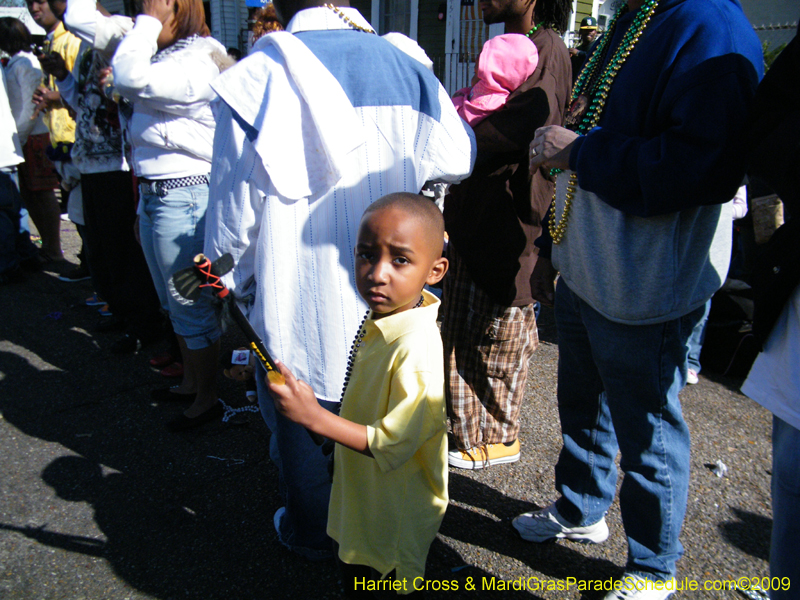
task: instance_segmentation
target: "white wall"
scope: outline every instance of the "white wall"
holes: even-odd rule
[[[28,8],[4,7],[0,7],[0,17],[11,17],[16,18],[22,21],[33,35],[40,35],[44,36],[46,32],[34,22],[27,9]]]

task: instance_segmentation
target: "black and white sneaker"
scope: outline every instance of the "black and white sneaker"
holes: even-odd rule
[[[59,280],[67,282],[77,282],[90,279],[90,275],[88,267],[83,263],[78,266],[63,274],[58,277]]]

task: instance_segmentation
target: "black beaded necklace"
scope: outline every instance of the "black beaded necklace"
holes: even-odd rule
[[[368,309],[360,325],[350,350],[346,370],[343,387],[340,399],[339,407],[341,407],[341,402],[342,402],[350,379],[358,349],[364,345],[363,340],[366,334],[366,330],[364,329],[364,325],[370,313],[370,309]],[[423,305],[423,296],[421,295],[418,301],[413,308],[417,308]]]
[[[341,407],[352,372],[355,359],[358,349],[364,345],[363,340],[366,335],[366,331],[364,325],[369,315],[370,309],[368,309],[360,325],[350,350],[340,401],[333,412],[338,416],[340,413]],[[326,439],[322,446],[322,451],[324,455],[329,456],[329,463],[328,468],[331,479],[333,476],[333,452],[335,444],[332,440]],[[422,306],[424,299],[422,294],[413,308],[417,308]]]

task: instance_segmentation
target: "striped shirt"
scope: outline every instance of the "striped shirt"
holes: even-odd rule
[[[321,107],[305,95],[315,82],[305,81],[295,58],[290,65],[274,45],[263,45],[211,84],[219,95],[205,250],[211,259],[230,251],[237,267],[223,280],[239,299],[254,295],[248,317],[273,357],[285,363],[299,378],[309,383],[319,399],[337,401],[340,397],[349,347],[367,307],[357,294],[354,279],[354,248],[358,224],[366,207],[381,196],[397,191],[419,192],[426,181],[458,182],[470,174],[475,154],[474,134],[458,116],[445,90],[428,70],[379,37],[352,29],[331,10],[322,7],[300,11],[286,27],[314,54],[307,67],[311,71],[321,65],[335,80],[330,90],[330,111],[326,116],[327,91]],[[323,130],[337,125],[337,120],[354,124],[334,139]],[[352,21],[368,26],[356,9],[344,9]],[[332,161],[324,159],[332,145],[344,150]],[[340,110],[336,94],[344,91],[346,110]],[[319,186],[336,172],[332,185]]]

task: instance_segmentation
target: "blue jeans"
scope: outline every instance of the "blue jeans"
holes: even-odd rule
[[[677,559],[684,553],[679,538],[687,502],[690,460],[689,431],[683,419],[678,394],[686,382],[687,338],[704,311],[701,307],[678,319],[653,325],[624,325],[607,320],[571,291],[562,279],[556,289],[555,313],[558,331],[559,355],[557,394],[562,431],[563,445],[556,468],[556,486],[561,495],[557,502],[557,510],[567,520],[576,525],[589,525],[602,519],[614,499],[617,476],[614,458],[621,451],[621,466],[625,474],[620,493],[620,506],[629,548],[626,570],[650,579],[667,579],[675,575]]]
[[[800,585],[800,560],[796,553],[796,545],[800,535],[800,431],[777,417],[773,417],[773,458],[772,491],[773,519],[770,554],[770,575],[774,578],[789,577],[790,590],[772,590],[769,597],[773,600],[788,600],[798,597],[798,589]]]
[[[164,198],[151,194],[142,194],[139,229],[142,247],[162,308],[168,313],[176,334],[181,336],[190,350],[198,350],[208,347],[220,337],[221,333],[210,290],[205,289],[198,300],[192,304],[181,303],[169,290],[169,280],[175,272],[193,265],[194,256],[203,252],[206,210],[208,202],[208,184],[171,189]]]
[[[705,336],[706,327],[711,304],[710,298],[704,306],[704,312],[701,319],[693,329],[688,342],[688,369],[692,369],[699,374],[701,370],[700,357]]]
[[[331,489],[331,478],[328,467],[329,457],[324,455],[320,446],[316,445],[305,428],[291,421],[276,411],[265,381],[266,371],[259,365],[256,374],[259,403],[262,416],[272,434],[270,438],[270,456],[279,470],[279,489],[286,511],[282,519],[279,535],[281,543],[293,549],[317,551],[321,554],[330,555],[332,544],[327,532],[328,507]],[[333,412],[336,403],[319,400],[320,405]]]

